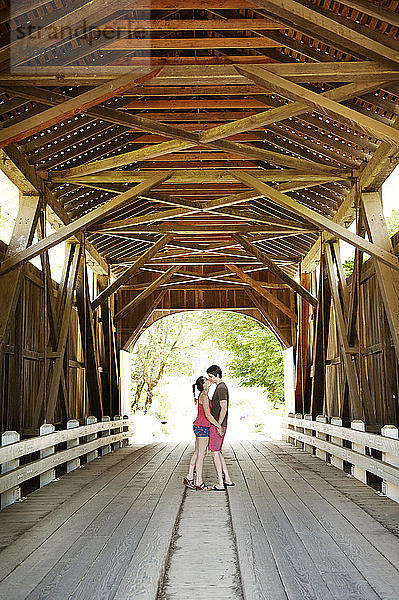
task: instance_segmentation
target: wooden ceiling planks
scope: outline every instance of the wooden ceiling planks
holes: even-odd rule
[[[262,199],[244,199],[227,213],[209,213],[209,202],[249,190],[234,178],[234,173],[249,170],[252,176],[273,185],[318,214],[332,218],[343,201],[352,182],[383,140],[397,143],[398,135],[392,124],[399,111],[395,93],[399,78],[395,49],[398,33],[397,6],[392,2],[370,6],[363,0],[328,2],[313,0],[308,2],[255,0],[251,2],[228,0],[156,0],[149,11],[139,2],[101,1],[101,20],[82,3],[57,3],[36,1],[26,13],[23,3],[17,3],[11,21],[0,12],[0,22],[14,32],[29,13],[30,21],[59,26],[85,14],[97,33],[87,33],[52,43],[47,40],[4,41],[0,55],[5,60],[13,48],[22,48],[17,65],[0,73],[0,84],[6,92],[0,101],[0,117],[3,123],[2,138],[6,142],[9,127],[22,131],[27,118],[35,119],[35,133],[26,129],[19,148],[72,219],[81,218],[139,182],[173,168],[168,181],[154,187],[154,196],[140,199],[110,215],[111,220],[141,219],[149,223],[147,231],[136,231],[133,237],[116,238],[103,218],[104,233],[88,231],[86,236],[111,264],[118,258],[140,255],[144,247],[140,234],[155,242],[160,231],[147,215],[173,214],[167,201],[155,195],[160,193],[199,203],[194,219],[208,225],[208,235],[202,231],[202,247],[219,242],[266,217],[302,223],[297,214]],[[115,91],[114,97],[80,115],[78,95],[93,94],[93,89],[128,73],[134,80],[158,66],[152,78],[136,87]],[[260,241],[247,229],[247,234],[262,252],[290,257],[295,246],[303,257],[316,241],[317,231]],[[198,243],[199,233],[180,230],[182,221],[176,221],[174,242]],[[58,122],[38,124],[43,113],[58,110]],[[62,113],[60,101],[70,97],[77,114]],[[216,216],[224,226],[224,234],[212,229]],[[317,170],[332,174],[317,181]],[[295,164],[304,169],[302,180],[295,171]],[[332,26],[330,40],[325,37],[326,25]],[[67,177],[68,172],[80,173],[79,179]],[[255,84],[248,75],[259,74]]]

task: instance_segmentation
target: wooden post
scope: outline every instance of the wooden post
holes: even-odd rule
[[[310,444],[306,444],[305,442],[304,446],[304,450],[310,452],[312,455],[314,447]],[[304,428],[304,434],[311,436],[312,436],[313,432],[313,430],[312,429]],[[312,422],[313,418],[311,414],[305,414],[304,416],[304,420],[308,420]]]
[[[326,453],[325,451],[318,448],[316,448],[316,456],[326,461]],[[328,421],[328,417],[324,415],[319,415],[317,416],[316,417],[316,422],[325,423],[329,422]],[[316,432],[316,437],[319,439],[326,440],[328,436],[324,433],[317,431]]]
[[[380,262],[374,259],[374,264],[383,302],[389,325],[392,339],[396,354],[397,360],[399,360],[399,274]],[[362,201],[367,223],[368,231],[374,243],[389,252],[393,253],[392,245],[383,212],[383,208],[380,192],[362,193]]]
[[[111,446],[110,444],[106,444],[106,445],[101,447],[101,456],[103,456],[111,452]],[[109,435],[110,435],[110,430],[103,430],[101,433],[101,437],[105,437]],[[101,420],[103,422],[110,422],[110,417],[108,416],[103,416]]]
[[[299,447],[302,450],[304,445],[303,442],[297,439],[295,439],[295,446]],[[295,426],[295,430],[301,432],[299,433],[303,433],[304,431],[303,427],[299,426]],[[298,419],[303,419],[303,415],[300,413],[295,413],[295,418]]]
[[[384,480],[382,486],[382,490],[388,497],[397,502],[399,502],[399,486],[392,483]],[[399,431],[397,427],[393,425],[386,425],[381,428],[381,435],[393,439],[399,439]],[[383,453],[383,461],[396,467],[399,467],[399,456],[393,454],[387,453]]]
[[[332,454],[331,460],[331,464],[336,467],[342,470],[343,470],[343,459],[337,457],[333,455]],[[342,427],[343,422],[341,418],[337,417],[332,417],[330,423],[332,423],[330,424],[338,427]],[[343,445],[343,441],[341,437],[337,436],[331,436],[330,441],[335,444],[342,447]]]
[[[76,458],[66,463],[67,473],[68,473],[76,469],[80,466],[80,458]],[[80,425],[79,421],[75,419],[67,421],[67,429],[78,428]],[[67,441],[67,449],[74,447],[79,445],[79,437],[72,439]]]
[[[118,441],[113,444],[113,448],[114,450],[118,449],[122,447],[122,445],[121,441]],[[113,419],[114,421],[121,420],[123,416],[119,415],[115,415]],[[114,433],[120,433],[122,432],[122,428],[120,427],[116,428],[115,427]]]
[[[97,449],[87,453],[86,458],[86,462],[88,463],[92,461],[98,457],[98,451]],[[85,423],[86,425],[90,425],[96,423],[97,423],[97,418],[94,416],[89,416],[85,418]],[[97,433],[93,433],[86,436],[86,442],[90,442],[95,440],[96,438],[97,440]]]
[[[283,441],[286,441],[291,444],[294,444],[295,440],[295,439],[288,434],[288,435],[285,436],[285,440]],[[289,412],[287,416],[290,418],[294,418],[295,417],[294,413],[290,412]],[[288,429],[294,429],[294,426],[290,424],[288,424]]]
[[[124,438],[122,441],[122,447],[125,447],[130,445],[130,441],[129,436],[128,438]],[[127,424],[122,427],[123,432],[128,432],[130,428],[130,426],[128,422]],[[127,415],[123,415],[123,419],[126,420],[130,419],[129,418],[129,416]]]
[[[15,486],[1,494],[1,509],[12,504],[21,498],[21,493],[20,486]],[[1,447],[9,445],[20,441],[20,434],[15,431],[5,431],[1,437]],[[1,464],[1,474],[6,473],[18,467],[20,463],[19,459],[15,459]]]
[[[352,475],[364,483],[367,483],[367,476],[365,470],[355,465],[352,465]],[[353,420],[351,423],[351,429],[365,432],[366,428],[365,427],[365,422],[361,420]],[[365,455],[365,446],[362,444],[352,443],[352,450],[362,455]]]
[[[45,472],[40,475],[40,488],[50,483],[56,479],[55,469],[53,468]],[[55,431],[55,425],[51,424],[46,423],[46,424],[41,425],[39,433],[40,436],[51,434]],[[40,450],[40,458],[44,458],[50,456],[55,453],[55,446],[50,446],[50,447]]]

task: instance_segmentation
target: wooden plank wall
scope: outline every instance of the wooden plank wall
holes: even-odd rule
[[[158,290],[143,301],[131,312],[117,323],[117,337],[118,349],[124,348],[130,340],[135,341],[142,331],[161,316],[177,312],[194,310],[209,309],[231,310],[251,316],[263,324],[273,323],[282,334],[287,342],[286,347],[295,343],[295,324],[277,308],[257,294],[257,307],[243,287],[236,285],[237,289],[219,289],[211,290],[167,288],[163,291]],[[138,292],[131,288],[144,282],[150,283],[148,274],[140,274],[129,282],[129,284],[120,288],[116,294],[116,312],[129,303]],[[282,289],[274,290],[278,298],[295,311],[294,293],[287,287]],[[250,273],[253,278],[264,283],[282,284],[274,275],[266,271]],[[152,279],[156,279],[156,273]]]
[[[44,341],[45,337],[44,288],[42,272],[29,263],[26,267],[21,295],[12,321],[5,351],[0,357],[1,365],[0,371],[1,375],[0,427],[1,431],[14,430],[26,435],[33,433],[32,426],[34,422],[34,408],[43,366]],[[84,366],[77,310],[73,307],[64,368],[68,398],[66,407],[60,393],[56,407],[54,425],[64,425],[68,419],[83,419],[86,415],[84,387]],[[0,244],[0,254],[2,258],[6,249],[5,243]]]
[[[356,329],[359,343],[356,347],[356,353],[350,356],[355,361],[362,407],[361,414],[357,411],[354,400],[348,391],[336,315],[332,302],[327,310],[329,319],[324,316],[324,339],[322,326],[317,330],[317,311],[311,307],[307,323],[299,322],[298,335],[308,329],[306,352],[308,362],[304,386],[297,378],[296,411],[303,414],[312,414],[313,418],[321,414],[333,417],[341,417],[347,426],[351,419],[361,418],[365,421],[370,431],[376,430],[386,424],[399,425],[398,391],[399,387],[399,367],[374,267],[374,258],[363,263],[359,285],[360,297],[357,308]],[[320,295],[319,275],[319,267],[311,273],[312,291]],[[396,252],[399,248],[399,233],[392,237],[392,243]],[[319,337],[320,347],[324,349],[324,356],[317,355],[317,337]],[[347,278],[347,291],[350,295],[351,278]],[[319,383],[324,371],[324,385],[320,388]]]

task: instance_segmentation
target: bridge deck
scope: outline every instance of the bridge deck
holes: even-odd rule
[[[229,489],[227,501],[215,492],[185,492],[182,483],[191,451],[191,445],[163,443],[123,448],[65,476],[48,486],[34,492],[23,502],[4,509],[0,514],[0,597],[8,600],[39,599],[63,600],[76,599],[139,600],[205,598],[244,598],[248,600],[397,600],[399,585],[399,509],[397,504],[379,496],[373,490],[323,462],[284,443],[261,440],[255,442],[233,443],[225,451],[236,487]],[[214,555],[213,565],[197,559]],[[205,472],[209,480],[214,476],[209,463]]]

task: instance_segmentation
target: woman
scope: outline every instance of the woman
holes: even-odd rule
[[[217,428],[219,435],[223,435],[223,429],[210,413],[210,402],[208,392],[211,383],[205,377],[200,376],[193,385],[194,400],[198,403],[198,414],[193,424],[193,428],[195,436],[195,450],[190,461],[189,471],[187,475],[184,479],[184,485],[190,489],[203,490],[209,490],[203,480],[203,464],[209,440],[209,427],[211,422]],[[197,401],[195,394],[196,388],[200,393]],[[196,473],[196,479],[194,484],[194,469]]]

